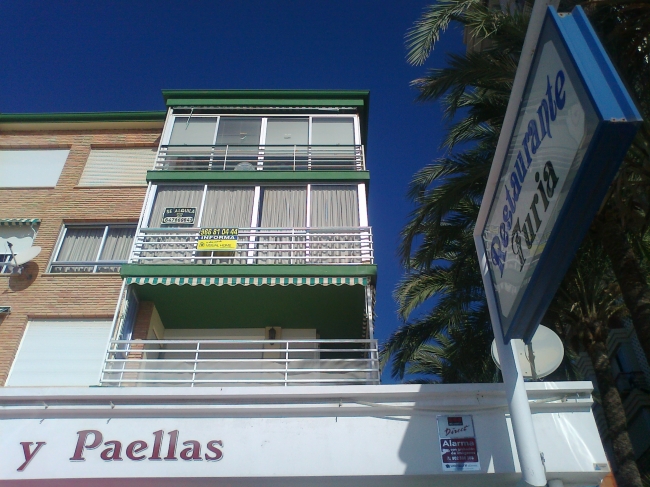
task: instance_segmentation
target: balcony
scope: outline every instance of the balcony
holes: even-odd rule
[[[310,340],[111,340],[101,378],[101,386],[263,386],[330,385],[366,385],[379,384],[380,377],[377,340],[328,340],[314,339]]]
[[[256,170],[273,171],[365,171],[364,147],[360,145],[271,145],[267,146],[253,145],[161,145],[154,169],[164,171],[252,171]]]
[[[284,264],[339,265],[374,264],[374,253],[371,227],[354,227],[350,228],[240,228],[238,232],[236,249],[225,251],[197,251],[200,228],[141,228],[135,238],[135,243],[129,262],[135,264]]]

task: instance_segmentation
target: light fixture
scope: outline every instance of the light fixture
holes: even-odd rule
[[[274,340],[276,337],[276,331],[273,326],[268,331],[268,336],[269,340]]]

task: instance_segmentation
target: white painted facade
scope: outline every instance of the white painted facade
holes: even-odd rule
[[[502,384],[461,384],[457,385],[422,385],[201,388],[174,388],[2,388],[0,392],[0,485],[71,486],[83,485],[158,486],[186,485],[235,486],[318,485],[357,486],[515,486],[521,476]],[[596,486],[609,470],[591,409],[591,383],[587,382],[527,383],[534,424],[548,479],[558,479],[571,486]],[[453,473],[443,471],[437,422],[437,415],[462,415],[473,417],[480,467],[480,471]],[[82,448],[83,461],[73,461],[78,442],[91,447]],[[154,456],[156,431],[161,438],[158,461]],[[177,444],[168,460],[170,438]]]

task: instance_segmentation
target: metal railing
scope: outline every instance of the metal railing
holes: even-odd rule
[[[96,260],[94,261],[56,261],[52,262],[49,272],[52,273],[92,273],[115,272],[119,272],[121,265],[127,262],[124,260]]]
[[[347,170],[358,171],[365,170],[365,160],[364,147],[359,145],[197,145],[162,145],[158,153],[154,170],[186,170],[190,171],[203,170],[225,171],[232,170],[248,171],[257,170],[290,171],[331,170]]]
[[[351,228],[240,228],[236,243],[237,249],[222,251],[197,251],[200,228],[141,228],[135,238],[135,243],[129,262],[141,264],[341,264],[372,264],[374,260],[374,253],[371,227],[355,227]]]
[[[306,340],[111,340],[101,378],[102,386],[242,386],[341,385],[379,384],[380,377],[377,340],[362,340]]]

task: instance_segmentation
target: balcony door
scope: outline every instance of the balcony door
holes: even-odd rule
[[[309,118],[268,118],[267,125],[265,143],[264,165],[279,170],[289,170],[304,169],[308,163],[309,125]]]
[[[217,133],[215,163],[223,164],[222,169],[247,170],[255,170],[261,159],[260,147],[262,128],[262,117],[220,117]]]
[[[166,154],[166,159],[170,165],[170,169],[209,169],[213,163],[211,149],[206,149],[206,146],[211,147],[214,143],[218,117],[175,117]]]
[[[343,169],[349,169],[357,164],[360,156],[357,152],[355,144],[354,119],[345,117],[314,117],[312,121],[311,138],[311,155],[310,160],[312,169],[326,168],[334,170]]]

